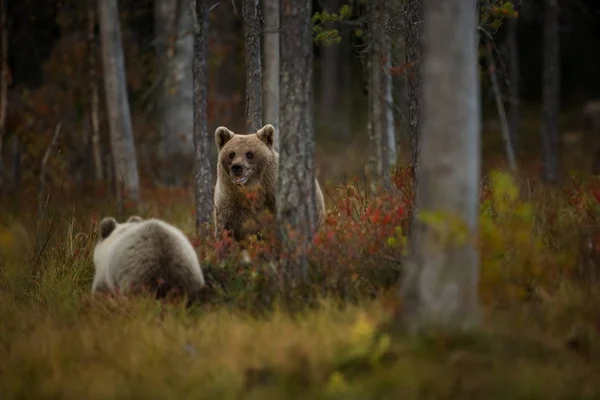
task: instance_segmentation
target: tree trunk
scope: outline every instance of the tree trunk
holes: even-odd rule
[[[389,30],[384,30],[381,37],[382,55],[382,79],[383,93],[382,104],[384,122],[382,150],[384,158],[384,164],[383,177],[384,187],[388,190],[392,189],[391,174],[391,169],[395,167],[397,160],[396,138],[393,90],[393,81],[391,73],[392,61],[392,38]],[[380,1],[384,21],[389,20],[391,16],[391,5],[387,2]]]
[[[423,27],[423,0],[414,0],[406,2],[405,12],[406,50],[408,92],[408,133],[411,145],[412,167],[414,187],[417,188],[420,151],[420,140],[421,136],[420,117],[422,91],[421,72],[421,52],[420,47],[421,35]]]
[[[400,122],[400,131],[395,135],[396,143],[396,148],[399,149],[402,137],[409,139],[408,132],[408,89],[407,78],[405,74],[393,73],[393,89],[395,120]],[[391,5],[392,13],[392,19],[396,21],[397,25],[391,38],[391,48],[392,60],[391,64],[397,71],[399,67],[405,66],[407,62],[406,53],[406,22],[404,18],[404,5],[400,3],[401,4]],[[401,16],[400,20],[396,16]]]
[[[194,128],[195,168],[195,199],[196,215],[195,219],[196,233],[200,236],[209,232],[208,225],[212,219],[213,203],[212,164],[210,154],[210,146],[212,141],[208,131],[208,110],[207,106],[208,84],[208,49],[209,27],[209,7],[208,0],[195,0],[197,22],[194,27],[193,46],[194,55],[193,64],[193,88],[194,92],[193,105]]]
[[[280,36],[279,29],[280,13],[279,0],[263,0],[264,14],[264,71],[263,82],[264,104],[263,115],[265,123],[269,123],[275,127],[275,150],[279,152],[279,100],[280,88],[279,84],[280,76]]]
[[[4,184],[3,146],[6,135],[7,94],[8,90],[8,61],[7,57],[8,53],[8,46],[6,20],[6,0],[0,0],[0,83],[0,188],[1,190]]]
[[[139,201],[139,180],[135,147],[133,137],[131,117],[126,85],[126,76],[123,53],[117,0],[99,0],[98,4],[102,50],[104,80],[105,84],[106,107],[108,111],[108,115],[111,137],[111,150],[113,155],[115,181],[119,205],[124,200],[131,200],[137,205]]]
[[[260,4],[259,0],[242,0],[242,12],[244,20],[245,46],[246,98],[246,129],[247,133],[254,133],[262,127],[262,77],[261,54],[261,19]]]
[[[283,0],[281,4],[281,45],[280,130],[281,134],[277,201],[277,219],[280,237],[291,256],[281,258],[288,264],[282,267],[292,281],[304,280],[307,275],[307,261],[303,251],[298,257],[292,256],[296,249],[305,247],[311,238],[316,226],[316,207],[313,156],[314,149],[312,76],[313,68],[312,38],[310,23],[312,12],[312,2],[308,0]],[[288,225],[300,236],[296,239],[292,239],[287,230]]]
[[[510,18],[508,21],[508,32],[507,39],[509,66],[509,103],[510,105],[508,114],[509,126],[509,130],[511,137],[511,142],[516,155],[519,151],[519,134],[520,112],[520,76],[518,50],[518,18]]]
[[[370,75],[369,84],[371,102],[370,121],[372,139],[375,145],[376,167],[377,175],[386,190],[391,190],[391,178],[390,169],[396,162],[396,151],[394,117],[393,112],[392,81],[390,72],[391,62],[391,44],[390,35],[386,27],[390,15],[389,5],[382,0],[368,2],[369,12],[369,24],[371,28]]]
[[[331,110],[340,110],[341,102],[340,90],[342,67],[340,62],[342,43],[322,46],[321,71],[320,115],[320,123],[325,129],[328,135],[333,133],[333,136],[339,138],[346,134],[339,129],[339,119],[340,115],[337,112],[332,114]],[[324,2],[324,9],[330,13],[339,11],[341,4],[341,0],[328,0]],[[325,23],[322,27],[327,30],[335,29],[337,27],[335,23]]]
[[[89,68],[90,90],[91,94],[90,117],[90,125],[92,129],[92,151],[94,162],[94,169],[96,182],[103,180],[102,152],[100,140],[99,117],[99,91],[97,77],[97,51],[95,31],[96,17],[95,7],[92,0],[88,12],[88,34]]]
[[[192,70],[193,48],[193,21],[190,9],[190,0],[155,0],[155,11],[156,50],[159,62],[157,67],[161,81],[158,93],[158,99],[159,156],[161,167],[157,169],[159,173],[159,181],[167,185],[184,185],[189,179],[189,171],[192,166],[193,153],[193,81]]]
[[[480,100],[476,32],[476,0],[446,0],[437,2],[424,2],[423,61],[423,89],[422,112],[423,118],[418,185],[419,213],[422,218],[417,217],[412,238],[414,251],[408,262],[404,291],[405,315],[409,330],[413,332],[426,328],[468,328],[478,323],[478,305],[477,290],[479,258],[475,240],[477,231],[480,170]]]
[[[560,92],[559,21],[559,9],[557,0],[545,0],[544,5],[544,58],[543,81],[542,130],[542,178],[545,183],[554,183],[558,181],[559,134]]]
[[[245,127],[245,69],[240,67],[244,61],[243,57],[244,51],[244,41],[239,39],[243,33],[243,19],[235,1],[221,1],[211,12],[211,21],[209,47],[209,54],[215,54],[215,65],[209,64],[209,75],[214,75],[214,84],[209,89],[209,96],[211,108],[221,121],[230,121],[229,124],[241,127],[237,130],[243,131]],[[217,127],[219,121],[209,121],[209,130],[214,131]]]

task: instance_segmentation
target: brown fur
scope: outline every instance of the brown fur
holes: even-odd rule
[[[258,227],[251,224],[262,210],[267,210],[274,215],[276,210],[276,196],[279,154],[273,148],[274,128],[271,124],[267,124],[255,133],[245,135],[237,134],[222,126],[217,128],[215,132],[215,140],[219,151],[217,167],[217,178],[214,197],[215,206],[213,215],[215,228],[215,236],[219,236],[224,228],[230,231],[234,239],[238,241],[242,240],[248,235],[258,233]],[[315,178],[319,226],[323,222],[325,214],[325,207],[324,198],[318,182]],[[240,169],[239,177],[248,179],[242,183],[235,183],[236,175],[231,169],[235,163]],[[252,201],[248,201],[248,194],[254,190],[256,196]]]

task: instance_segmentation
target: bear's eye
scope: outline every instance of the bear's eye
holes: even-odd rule
[[[253,158],[253,154],[252,152],[248,152],[247,151],[246,156],[248,159],[252,159]]]
[[[235,157],[235,152],[232,152],[229,154],[229,158],[232,159]]]

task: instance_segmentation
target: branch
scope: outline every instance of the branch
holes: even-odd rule
[[[45,181],[46,173],[46,168],[49,157],[53,149],[56,145],[57,140],[60,133],[62,122],[59,122],[55,128],[55,132],[41,162],[40,173],[39,199],[41,200],[45,186],[46,180]],[[41,201],[40,203],[40,216],[41,214]]]

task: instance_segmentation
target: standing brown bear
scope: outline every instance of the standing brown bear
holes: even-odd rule
[[[249,235],[259,233],[256,218],[262,211],[267,210],[273,214],[276,210],[276,197],[279,155],[274,149],[274,126],[268,123],[254,134],[237,134],[222,126],[217,128],[215,132],[215,139],[219,151],[217,169],[217,178],[214,195],[214,216],[215,234],[218,238],[223,229],[227,229],[236,241],[241,241]],[[323,222],[325,215],[325,207],[324,198],[318,182],[315,178],[318,221],[318,226]]]

